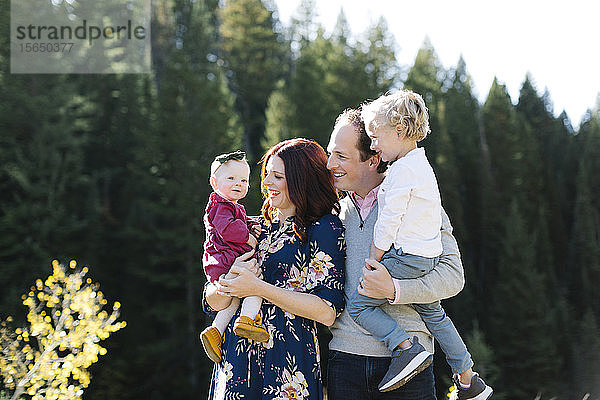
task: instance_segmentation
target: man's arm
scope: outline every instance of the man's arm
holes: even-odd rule
[[[415,279],[393,280],[385,268],[380,264],[380,269],[374,261],[369,262],[376,265],[374,270],[363,270],[363,288],[358,292],[369,297],[394,299],[394,285],[396,289],[394,304],[424,304],[455,296],[464,288],[464,271],[457,242],[452,233],[452,227],[446,213],[442,208],[442,225],[441,236],[443,251],[438,264],[432,271],[420,278]]]

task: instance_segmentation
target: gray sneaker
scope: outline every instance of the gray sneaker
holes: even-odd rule
[[[386,374],[378,386],[380,392],[385,392],[393,390],[403,385],[430,365],[433,360],[433,354],[425,350],[423,346],[418,341],[418,337],[413,337],[411,347],[405,350],[396,349],[393,353],[391,361]]]
[[[493,389],[489,386],[481,379],[476,372],[471,379],[470,387],[467,389],[461,389],[459,380],[458,375],[454,375],[453,379],[458,392],[457,400],[485,400],[489,399],[492,395]]]

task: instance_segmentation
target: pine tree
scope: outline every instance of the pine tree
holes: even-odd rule
[[[266,149],[275,144],[283,140],[299,136],[294,131],[290,123],[296,112],[293,104],[287,96],[283,85],[279,85],[282,86],[273,91],[269,99],[266,111],[266,124],[265,137],[262,143],[262,147]]]
[[[72,257],[86,252],[89,237],[87,229],[94,219],[96,201],[93,189],[93,177],[84,172],[84,150],[91,133],[85,128],[88,103],[84,97],[74,95],[76,88],[71,79],[62,75],[31,75],[9,76],[9,62],[1,62],[0,73],[4,78],[0,85],[0,123],[2,127],[0,137],[0,186],[2,193],[0,200],[0,263],[3,267],[0,282],[0,307],[3,312],[19,315],[21,290],[29,286],[52,258]],[[5,61],[8,50],[6,41],[0,50]]]
[[[153,81],[128,82],[126,77],[104,83],[109,93],[119,91],[118,98],[112,98],[113,108],[98,101],[98,108],[103,116],[98,122],[106,125],[101,138],[90,150],[96,171],[101,171],[111,180],[98,188],[106,205],[97,239],[97,265],[103,266],[104,273],[112,272],[112,279],[102,279],[116,287],[131,314],[125,316],[130,323],[127,331],[117,339],[119,348],[98,372],[94,387],[90,388],[89,398],[111,398],[116,391],[119,398],[135,398],[156,396],[182,398],[206,394],[210,364],[205,363],[197,336],[206,322],[200,307],[204,277],[201,265],[203,234],[202,217],[210,189],[208,179],[210,164],[216,155],[241,146],[241,133],[230,94],[216,56],[216,34],[215,21],[217,2],[164,1],[157,5],[155,49],[156,65],[160,66]]]
[[[420,94],[424,99],[429,111],[429,122],[431,133],[420,145],[425,148],[427,156],[433,167],[437,177],[443,204],[458,231],[466,231],[462,226],[463,214],[459,191],[460,181],[455,144],[450,136],[445,118],[451,112],[446,112],[446,107],[443,89],[443,85],[447,74],[438,59],[434,49],[429,40],[425,39],[423,46],[419,50],[413,66],[409,71],[404,87]]]
[[[481,242],[479,266],[479,281],[482,286],[480,290],[487,294],[492,288],[498,273],[497,261],[501,254],[504,231],[503,223],[509,211],[508,206],[514,199],[518,192],[516,186],[519,173],[515,161],[519,156],[518,127],[512,103],[504,85],[494,80],[482,109],[482,123],[481,138],[483,163],[481,189],[481,202],[486,206],[481,215],[480,238]],[[485,327],[487,323],[484,315],[481,322]]]
[[[131,321],[131,329],[116,337],[110,344],[119,350],[115,350],[94,373],[94,383],[86,394],[90,398],[106,398],[118,393],[125,398],[130,396],[132,383],[138,379],[137,373],[144,371],[143,367],[132,354],[146,339],[139,341],[140,320],[144,314],[144,294],[147,290],[143,286],[143,281],[135,273],[141,261],[147,269],[144,258],[147,249],[142,249],[143,235],[134,235],[129,221],[132,204],[144,192],[136,183],[134,172],[139,167],[136,162],[138,155],[148,150],[137,138],[144,136],[152,136],[155,128],[152,123],[153,108],[150,78],[136,75],[85,76],[78,81],[81,92],[86,94],[91,108],[89,128],[93,134],[85,149],[85,169],[94,179],[95,206],[98,210],[89,232],[92,238],[89,248],[89,263],[95,266],[95,276],[102,281],[106,293],[118,293],[127,309],[125,313]]]
[[[482,164],[479,125],[480,106],[477,100],[472,93],[471,78],[466,69],[466,65],[461,56],[455,69],[449,71],[452,78],[452,83],[444,97],[444,123],[455,153],[456,165],[460,175],[458,185],[454,190],[459,193],[461,208],[471,210],[465,214],[465,219],[460,230],[458,224],[456,235],[460,243],[470,243],[472,247],[461,247],[462,258],[472,264],[476,258],[474,252],[477,247],[478,231],[478,215],[481,211],[481,201],[478,191],[480,185]]]
[[[204,235],[202,218],[210,190],[208,182],[210,164],[217,154],[239,148],[241,134],[230,94],[219,66],[213,60],[216,32],[212,23],[216,10],[216,2],[197,2],[193,4],[183,1],[176,2],[173,11],[174,24],[168,25],[177,29],[170,32],[176,44],[165,49],[167,60],[157,107],[160,111],[155,133],[148,137],[138,137],[139,143],[147,148],[137,156],[139,169],[135,170],[143,197],[136,198],[130,209],[130,236],[142,241],[148,252],[143,263],[139,263],[134,270],[147,288],[154,288],[153,305],[143,317],[153,325],[165,328],[154,332],[138,332],[147,338],[145,356],[146,379],[155,379],[155,373],[161,371],[163,397],[175,392],[182,397],[201,394],[208,387],[202,377],[207,377],[210,366],[205,363],[197,337],[202,328],[204,318],[199,307],[204,279],[201,261]]]
[[[232,0],[226,2],[219,15],[221,22],[220,28],[222,57],[225,62],[229,87],[236,96],[236,108],[240,116],[244,129],[244,145],[251,161],[256,161],[262,152],[260,144],[265,130],[265,111],[269,97],[279,79],[285,76],[289,57],[288,46],[281,33],[275,30],[277,21],[273,18],[273,12],[267,9],[260,0]]]
[[[357,64],[362,64],[366,75],[366,85],[365,92],[369,98],[375,98],[389,90],[397,84],[398,78],[400,71],[395,54],[396,48],[396,42],[388,27],[387,21],[381,16],[379,20],[368,28],[363,41],[359,42],[359,47],[360,51],[357,55]]]
[[[427,150],[429,160],[435,165],[437,161],[436,158],[439,152],[441,137],[440,109],[443,101],[442,86],[446,78],[446,74],[429,39],[427,37],[418,52],[414,63],[408,73],[407,78],[404,83],[404,87],[420,94],[423,98],[429,110],[430,126],[432,134],[426,138],[422,144]]]
[[[296,43],[297,45],[293,46],[293,50],[298,51],[316,38],[320,25],[316,22],[317,16],[315,2],[315,0],[301,0],[300,4],[297,9],[294,16],[292,18],[290,29],[292,43]]]
[[[272,103],[273,107],[287,107],[282,111],[268,110],[273,119],[269,124],[269,132],[288,132],[281,136],[299,136],[313,138],[324,146],[328,144],[329,138],[335,119],[345,108],[357,106],[367,99],[374,98],[389,89],[390,77],[397,68],[390,38],[382,21],[370,29],[369,38],[378,38],[374,41],[356,42],[352,37],[342,12],[339,17],[337,26],[330,37],[326,37],[322,29],[318,30],[316,37],[313,41],[303,42],[288,86],[282,87],[281,94],[285,98]],[[275,124],[275,115],[285,116],[288,122],[287,126],[282,121]],[[308,21],[301,24],[307,25]]]
[[[505,233],[501,253],[498,260],[498,274],[493,293],[493,305],[490,310],[493,329],[489,331],[491,344],[495,352],[498,365],[502,366],[501,377],[495,387],[499,393],[504,393],[509,399],[532,399],[540,392],[544,398],[556,394],[557,389],[559,360],[557,356],[557,344],[554,336],[548,334],[552,326],[552,318],[553,312],[546,288],[544,271],[535,267],[535,249],[530,239],[532,232],[528,231],[519,210],[517,201],[513,200],[504,222]],[[526,380],[520,379],[526,375]]]
[[[589,308],[584,314],[577,330],[578,334],[572,349],[573,353],[574,366],[573,371],[573,382],[569,395],[579,398],[583,398],[588,393],[592,399],[600,396],[600,390],[597,385],[600,380],[600,331],[597,320],[593,312]]]
[[[572,136],[568,132],[561,120],[555,118],[552,114],[552,108],[548,92],[541,97],[537,93],[528,74],[521,88],[519,100],[516,109],[531,129],[535,143],[535,160],[539,160],[541,165],[534,165],[530,172],[537,171],[540,187],[535,190],[539,195],[536,200],[530,199],[539,207],[545,203],[545,213],[543,221],[552,221],[548,230],[548,235],[551,242],[547,250],[555,261],[547,265],[552,267],[559,276],[564,278],[566,274],[565,268],[567,262],[565,249],[567,245],[567,228],[566,214],[561,206],[564,197],[567,161],[569,143]],[[557,266],[551,265],[555,262]]]
[[[571,235],[570,252],[570,266],[569,293],[576,310],[583,310],[589,306],[596,315],[600,314],[600,301],[596,293],[596,288],[600,278],[600,213],[593,203],[593,196],[589,167],[585,158],[581,160],[577,180],[577,194],[575,205],[573,231]]]
[[[502,370],[496,360],[496,351],[489,345],[487,336],[480,328],[476,319],[473,325],[474,325],[472,330],[464,339],[468,349],[471,354],[475,364],[473,368],[486,382],[493,387],[498,380]],[[501,398],[501,396],[495,393],[494,398]]]
[[[479,122],[480,108],[478,101],[472,94],[471,79],[466,69],[466,65],[462,57],[458,61],[457,66],[449,71],[449,75],[452,79],[452,84],[444,95],[444,126],[452,146],[443,150],[445,154],[453,150],[455,163],[456,179],[449,185],[441,182],[440,188],[445,191],[444,199],[449,198],[449,193],[453,193],[457,198],[458,203],[452,211],[451,218],[454,228],[454,234],[458,241],[465,270],[466,285],[461,294],[448,302],[448,308],[452,313],[454,321],[465,326],[480,312],[485,312],[486,305],[480,269],[481,229],[480,221],[486,208],[481,199],[481,187],[483,164]],[[473,314],[466,315],[462,310],[470,306]],[[473,296],[480,300],[474,303]]]

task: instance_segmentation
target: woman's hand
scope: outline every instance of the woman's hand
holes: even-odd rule
[[[262,287],[264,283],[260,278],[258,278],[254,269],[257,268],[256,263],[256,259],[252,267],[248,268],[234,264],[230,269],[229,274],[236,275],[235,277],[228,279],[222,276],[217,283],[217,293],[227,296],[234,296],[240,298],[251,296],[260,296]]]
[[[238,267],[250,270],[251,272],[260,277],[262,273],[261,269],[257,261],[253,256],[256,250],[252,250],[239,256],[235,259],[231,269],[226,276],[226,278],[233,278],[233,275],[237,275],[234,271],[233,267]]]
[[[365,259],[365,266],[362,271],[363,273],[358,289],[358,293],[372,298],[383,299],[395,299],[395,287],[390,274],[385,266],[378,262],[372,259]]]
[[[323,300],[316,295],[292,291],[272,285],[260,279],[261,270],[255,258],[251,258],[254,252],[250,251],[237,258],[231,268],[226,277],[221,277],[215,286],[219,297],[224,298],[231,298],[225,296],[234,296],[240,298],[251,296],[257,296],[265,299],[289,313],[314,320],[330,327],[334,322],[336,317],[335,310]]]
[[[214,284],[211,283],[207,286],[205,294],[206,300],[211,307],[212,308],[217,311],[221,310],[229,306],[231,302],[231,297],[219,290],[220,286],[218,282]],[[241,255],[235,259],[232,268],[235,266],[249,270],[256,275],[260,275],[261,272],[256,260],[252,257],[254,254],[254,249]],[[226,274],[225,278],[234,278],[238,275],[234,275],[231,270]]]

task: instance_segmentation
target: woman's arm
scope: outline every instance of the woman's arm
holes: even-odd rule
[[[322,299],[315,295],[306,293],[290,291],[270,284],[260,279],[250,271],[242,267],[234,265],[229,272],[239,275],[232,279],[227,279],[221,278],[218,282],[218,292],[221,295],[227,295],[239,297],[258,296],[267,300],[289,313],[317,321],[327,326],[331,326],[335,320],[336,316],[335,310]]]

